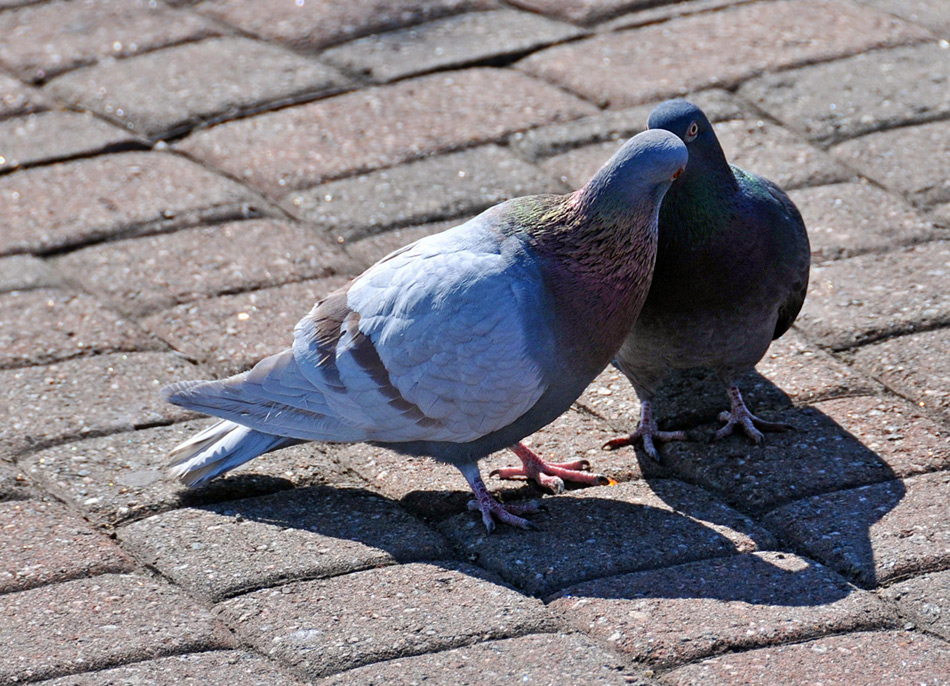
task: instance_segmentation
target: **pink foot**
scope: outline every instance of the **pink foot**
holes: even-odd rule
[[[470,501],[468,509],[480,511],[484,525],[490,534],[495,528],[495,520],[526,530],[537,528],[534,524],[518,515],[537,513],[540,509],[539,505],[533,502],[502,505],[489,493],[479,473],[477,465],[467,465],[459,467],[472,489],[475,497],[475,501]]]
[[[678,431],[668,432],[659,430],[653,417],[652,402],[644,400],[641,404],[641,417],[637,430],[628,436],[615,438],[605,443],[601,448],[611,450],[635,444],[638,439],[642,439],[645,451],[651,459],[658,463],[661,461],[653,442],[667,442],[675,440],[687,440],[685,431]]]
[[[724,426],[715,433],[714,440],[719,440],[733,433],[737,426],[741,427],[745,434],[757,444],[761,446],[764,442],[762,431],[781,432],[793,430],[793,426],[780,422],[772,422],[761,419],[752,414],[745,404],[737,386],[733,384],[728,389],[732,411],[719,413],[719,421],[725,422]]]
[[[505,468],[492,471],[490,476],[497,476],[503,479],[511,479],[521,477],[534,480],[541,486],[550,490],[555,493],[561,493],[564,489],[564,481],[568,481],[596,486],[612,485],[617,482],[602,475],[589,473],[590,463],[584,460],[567,463],[550,463],[546,462],[520,442],[508,448],[519,457],[522,462],[522,468]]]

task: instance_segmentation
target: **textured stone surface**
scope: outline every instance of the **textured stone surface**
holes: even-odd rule
[[[419,160],[391,169],[335,181],[286,196],[284,206],[331,237],[351,240],[392,227],[424,223],[446,218],[472,215],[509,198],[544,193],[564,193],[568,189],[533,166],[515,157],[505,149],[490,145],[447,155]]]
[[[813,266],[806,300],[796,325],[805,335],[822,345],[837,349],[844,349],[893,335],[950,322],[950,301],[946,297],[947,276],[950,271],[950,242],[934,242],[880,255],[865,255],[846,260]]]
[[[950,562],[950,526],[944,513],[944,504],[950,496],[950,472],[937,472],[804,499],[773,511],[764,519],[768,527],[803,553],[851,577],[862,587],[872,587],[910,575],[944,567]]]
[[[946,639],[950,639],[950,571],[942,571],[920,576],[889,587],[881,591],[884,598],[896,602],[902,617],[912,620],[916,624],[916,628],[940,635]]]
[[[293,102],[341,89],[347,80],[332,68],[269,44],[244,38],[220,38],[182,45],[135,58],[97,66],[61,77],[49,87],[58,96],[71,104],[93,110],[153,139],[176,135],[202,124],[271,105]]]
[[[533,14],[507,9],[473,13],[450,17],[395,31],[370,36],[324,51],[321,58],[344,69],[364,75],[375,81],[387,81],[418,73],[462,66],[490,59],[509,58],[551,44],[582,35],[580,29]]]
[[[549,606],[567,616],[572,625],[603,644],[629,655],[634,661],[666,666],[691,661],[717,653],[804,640],[824,634],[875,628],[893,624],[892,612],[872,593],[856,590],[836,574],[818,564],[790,554],[773,552],[746,554],[685,564],[658,570],[604,578],[571,587],[558,594]]]
[[[41,81],[66,71],[107,58],[123,57],[190,40],[194,40],[217,33],[212,24],[199,16],[170,9],[159,3],[149,3],[144,0],[85,0],[81,2],[51,2],[4,13],[0,18],[0,32],[5,38],[0,48],[0,62],[25,80]]]
[[[62,276],[56,271],[44,260],[28,255],[14,255],[0,258],[0,293],[5,293],[11,291],[22,291],[37,288],[62,286]]]
[[[480,68],[429,76],[348,94],[309,104],[226,124],[193,135],[179,145],[182,149],[274,193],[310,186],[330,178],[390,166],[418,157],[502,138],[511,132],[553,121],[564,120],[594,113],[597,109],[559,90],[511,71]]]
[[[239,184],[209,172],[198,165],[173,155],[135,152],[97,157],[64,164],[25,170],[0,177],[0,253],[60,249],[116,236],[166,231],[209,219],[237,218],[256,212],[260,202]]]
[[[408,564],[354,573],[322,581],[296,583],[235,598],[218,605],[222,616],[232,621],[240,635],[267,655],[286,661],[310,679],[369,663],[461,646],[477,640],[512,637],[550,628],[553,620],[539,601],[527,598],[498,583],[493,576],[471,565],[446,562],[439,564]]]
[[[0,448],[17,451],[32,447],[41,447],[67,439],[126,430],[158,423],[166,423],[188,416],[185,411],[163,402],[159,394],[161,387],[171,382],[200,377],[200,371],[176,354],[143,352],[139,353],[117,353],[61,362],[45,367],[33,367],[0,371],[0,415],[9,418],[0,428]]]
[[[764,76],[743,85],[738,92],[765,111],[814,139],[825,142],[840,140],[883,129],[941,118],[950,114],[950,50],[932,43],[926,45],[874,51],[842,60]]]
[[[215,600],[293,580],[329,577],[392,564],[448,558],[451,554],[443,538],[417,521],[393,503],[365,490],[321,488],[290,490],[265,497],[232,501],[197,509],[176,510],[139,521],[118,530],[118,538],[146,562],[179,585]]]
[[[537,52],[519,63],[520,68],[612,107],[636,104],[712,86],[728,87],[759,72],[851,54],[879,46],[900,44],[929,37],[924,30],[877,11],[830,0],[779,1],[767,3],[753,3],[706,14],[695,15],[626,32],[610,33]]]
[[[114,572],[126,572],[132,569],[132,561],[108,538],[92,529],[87,523],[69,513],[58,503],[35,500],[0,502],[0,593],[22,590],[76,578]]]
[[[476,512],[461,514],[440,524],[440,530],[453,540],[464,554],[531,594],[542,596],[589,579],[775,546],[773,537],[748,519],[696,488],[675,480],[656,480],[651,482],[634,481],[613,486],[585,489],[545,500],[546,512],[531,517],[539,530],[528,532],[501,527],[489,536]]]
[[[648,7],[624,14],[602,24],[597,28],[611,31],[648,25],[668,20],[723,8],[733,5],[756,1],[754,0],[674,0],[660,4],[648,3]],[[549,0],[555,2],[561,0]]]
[[[4,459],[0,459],[0,502],[4,502],[18,500],[25,500],[35,496],[36,494],[30,481],[22,470],[15,464]]]
[[[0,119],[8,117],[22,115],[47,109],[48,105],[47,101],[40,91],[26,86],[18,81],[4,74],[0,74]]]
[[[946,38],[950,37],[950,7],[942,0],[859,0],[864,4],[877,8],[926,27],[935,33]]]
[[[89,290],[110,299],[119,310],[138,315],[173,306],[179,303],[230,291],[249,290],[300,280],[328,276],[345,266],[347,261],[339,247],[326,240],[311,229],[286,221],[266,219],[234,222],[123,241],[111,242],[72,252],[54,262],[56,267]],[[308,305],[301,303],[301,314]]]
[[[512,0],[512,4],[522,7],[531,11],[553,15],[565,20],[582,24],[597,22],[624,12],[644,8],[656,3],[652,0],[600,0],[596,2],[589,0]]]
[[[226,631],[213,620],[210,613],[167,584],[159,583],[148,577],[129,575],[106,575],[0,596],[0,643],[6,648],[0,656],[0,677],[9,682],[27,679],[32,680],[105,667],[120,662],[131,662],[180,652],[226,647],[229,642]]]

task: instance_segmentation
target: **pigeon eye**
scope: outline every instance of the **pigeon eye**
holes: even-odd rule
[[[699,132],[699,127],[698,123],[694,121],[690,125],[687,131],[685,139],[687,142],[691,141],[696,138]]]

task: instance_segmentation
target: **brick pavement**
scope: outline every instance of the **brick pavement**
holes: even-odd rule
[[[950,135],[950,7],[945,0],[354,0],[344,3],[231,0],[0,0],[0,529],[0,683],[313,684],[745,684],[950,684],[950,375]],[[738,437],[707,444],[726,398],[707,373],[676,376],[657,402],[663,426],[686,429],[693,441],[664,445],[662,466],[635,451],[601,452],[603,440],[634,427],[639,406],[629,385],[617,371],[605,370],[567,414],[527,440],[542,454],[587,459],[621,484],[546,497],[531,485],[489,483],[503,499],[544,498],[537,531],[484,531],[456,469],[369,446],[301,445],[269,455],[194,492],[162,479],[162,455],[208,421],[162,403],[156,392],[167,381],[234,373],[290,342],[293,323],[319,298],[397,246],[450,226],[507,196],[576,188],[628,136],[640,131],[657,99],[686,93],[707,110],[732,161],[789,187],[810,228],[814,264],[805,311],[742,386],[753,409],[798,427],[756,448]],[[501,453],[484,461],[485,471],[511,461]]]

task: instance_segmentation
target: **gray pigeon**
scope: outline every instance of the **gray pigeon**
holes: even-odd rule
[[[736,381],[762,358],[773,340],[788,330],[802,308],[808,282],[810,258],[809,242],[803,220],[789,197],[775,183],[728,164],[710,122],[699,108],[684,100],[672,100],[655,107],[648,120],[649,129],[670,131],[684,141],[690,154],[686,172],[673,183],[660,209],[658,251],[653,281],[641,313],[613,362],[632,382],[641,404],[640,424],[632,435],[611,440],[603,447],[616,449],[642,438],[646,452],[659,462],[654,441],[685,440],[685,432],[659,432],[652,410],[652,400],[668,369],[712,368],[727,390],[732,409],[718,416],[726,424],[714,434],[717,439],[727,436],[739,425],[756,444],[764,441],[761,431],[781,431],[792,428],[786,424],[765,421],[753,415],[744,403]]]
[[[247,372],[223,380],[180,382],[163,389],[167,401],[223,419],[172,450],[169,473],[194,487],[264,453],[304,441],[365,442],[381,445],[408,455],[426,455],[456,465],[470,484],[486,527],[492,531],[495,519],[525,529],[531,524],[519,515],[532,510],[498,503],[486,490],[476,462],[494,451],[510,446],[523,461],[525,477],[544,475],[602,484],[606,479],[579,470],[582,464],[548,465],[519,442],[563,413],[613,357],[637,316],[648,289],[655,257],[657,212],[664,193],[687,162],[686,146],[672,133],[649,130],[628,141],[583,189],[565,196],[541,195],[515,199],[495,206],[466,223],[397,250],[321,302],[297,324],[292,348],[265,359]]]

